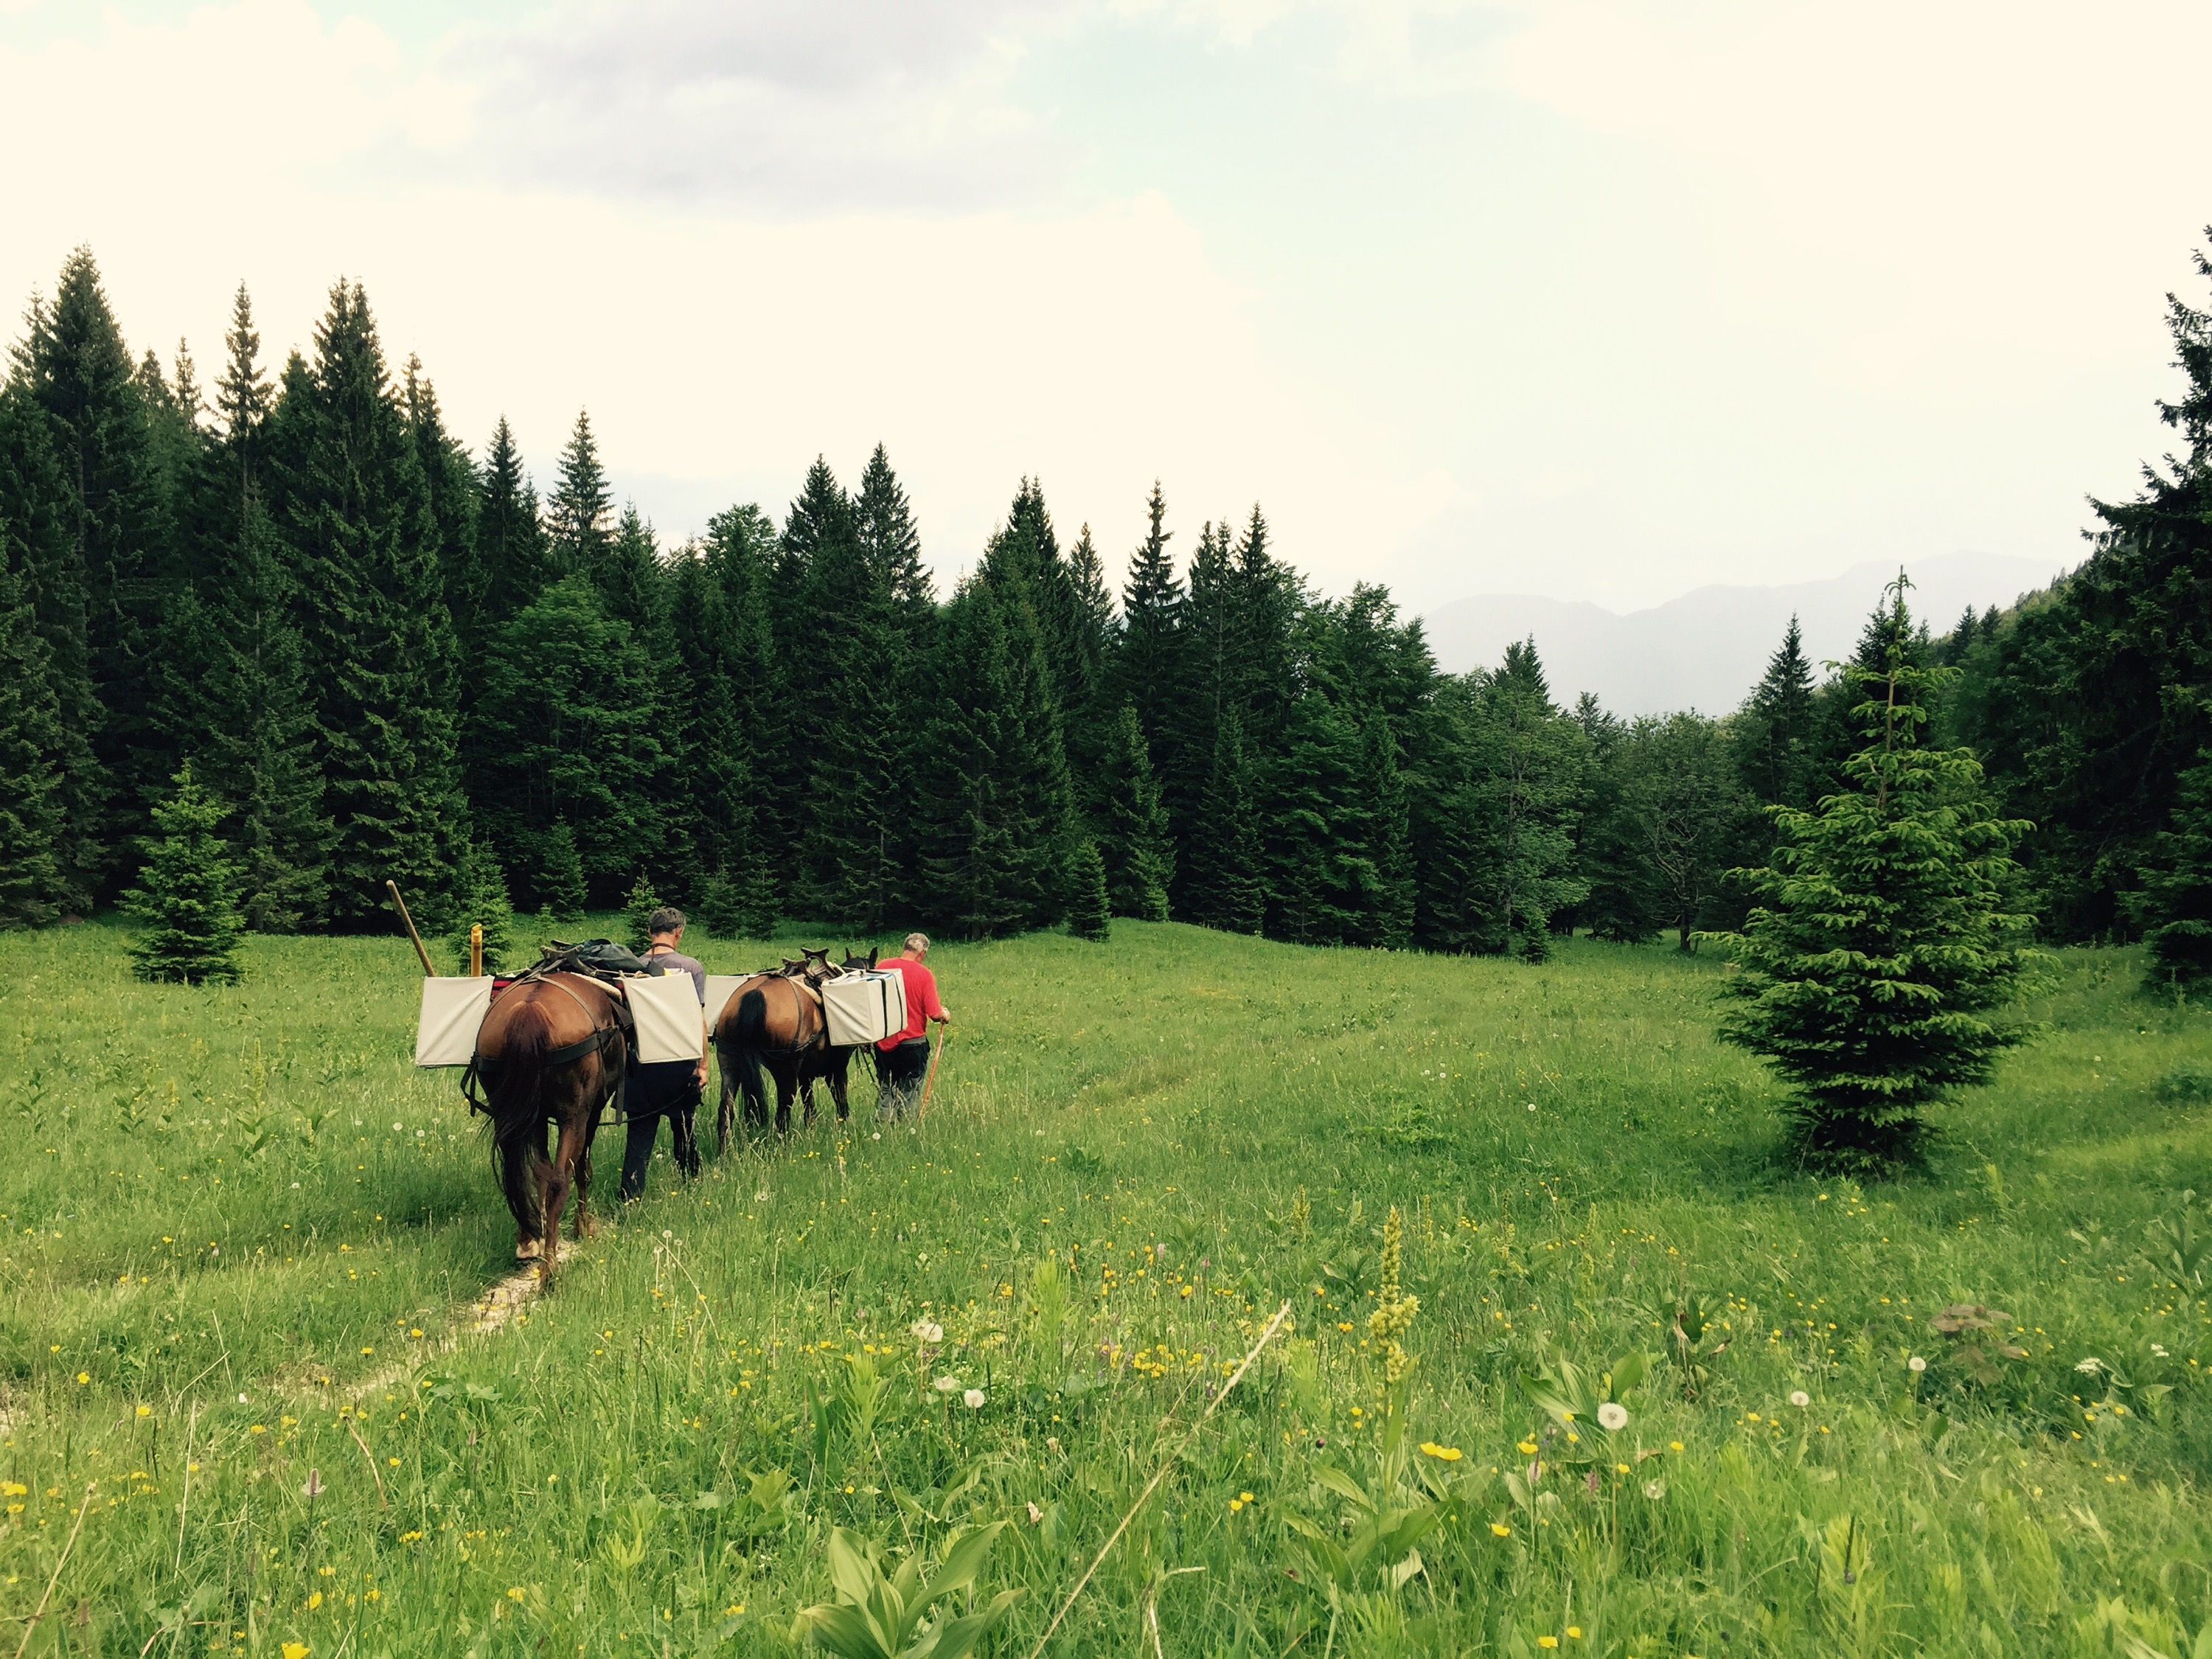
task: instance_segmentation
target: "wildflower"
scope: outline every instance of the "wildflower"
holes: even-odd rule
[[[1431,1441],[1421,1443],[1419,1449],[1425,1455],[1448,1462],[1459,1461],[1463,1455],[1460,1449],[1441,1445]]]
[[[136,1409],[136,1415],[141,1419],[149,1418],[152,1413],[151,1407],[144,1404],[139,1404]]]
[[[1255,1502],[1255,1495],[1248,1491],[1242,1491],[1239,1494],[1240,1500],[1249,1505]]]
[[[1625,1407],[1616,1402],[1607,1401],[1599,1407],[1597,1414],[1600,1425],[1608,1431],[1617,1431],[1627,1424],[1629,1415]]]
[[[312,1593],[307,1601],[307,1608],[311,1612],[319,1609],[325,1599],[323,1594],[319,1589]]]
[[[89,1372],[81,1371],[76,1374],[76,1380],[79,1385],[85,1385],[90,1382]]]
[[[1685,1450],[1684,1443],[1678,1440],[1669,1442],[1670,1449],[1675,1452],[1680,1453]]]
[[[2079,1373],[2094,1375],[2102,1369],[2100,1361],[2093,1357],[2084,1358],[2076,1364],[2074,1369]]]
[[[249,1433],[254,1435],[262,1435],[267,1432],[265,1425],[258,1424],[250,1425]]]
[[[1580,1640],[1583,1633],[1580,1626],[1571,1625],[1566,1627],[1565,1633],[1570,1639]]]
[[[1916,1374],[1924,1372],[1927,1368],[1927,1361],[1921,1356],[1914,1355],[1908,1359],[1908,1370]]]
[[[1540,1635],[1537,1639],[1537,1644],[1540,1649],[1548,1650],[1557,1649],[1559,1645],[1559,1639],[1555,1635]]]
[[[311,1650],[308,1644],[295,1641],[287,1641],[282,1644],[281,1650],[282,1659],[308,1659]]]
[[[1490,1529],[1493,1536],[1502,1539],[1510,1536],[1511,1528],[1504,1523],[1492,1522]]]
[[[1043,1510],[1033,1501],[1029,1501],[1026,1505],[1028,1517],[1031,1525],[1040,1525],[1043,1518]]]
[[[1809,1407],[1809,1395],[1805,1390],[1794,1390],[1789,1396],[1789,1401],[1793,1407],[1802,1409]]]
[[[1380,1285],[1376,1294],[1377,1306],[1368,1321],[1370,1334],[1383,1346],[1386,1384],[1395,1385],[1409,1375],[1414,1363],[1397,1340],[1408,1330],[1419,1307],[1419,1298],[1401,1294],[1402,1261],[1402,1221],[1398,1208],[1394,1204],[1386,1218],[1379,1268]]]
[[[1655,1479],[1645,1483],[1643,1490],[1647,1498],[1655,1501],[1664,1498],[1667,1489],[1664,1480]]]
[[[1533,1440],[1523,1440],[1516,1443],[1516,1449],[1524,1455],[1532,1456],[1537,1452],[1538,1447]]]
[[[971,1410],[981,1409],[986,1403],[986,1395],[982,1390],[976,1389],[969,1389],[963,1395],[963,1401],[966,1407]]]
[[[1616,1462],[1613,1467],[1617,1474],[1625,1474],[1631,1473],[1631,1466],[1626,1463]]]
[[[956,1376],[945,1374],[936,1378],[933,1385],[937,1391],[945,1394],[950,1394],[961,1389],[961,1380]]]
[[[520,1586],[509,1588],[505,1594],[510,1601],[520,1603],[525,1599],[525,1590]]]
[[[945,1338],[942,1325],[927,1320],[918,1320],[909,1326],[910,1333],[926,1346],[934,1346],[941,1343]]]
[[[1233,1514],[1240,1511],[1245,1507],[1242,1499],[1232,1498],[1229,1503],[1229,1510]]]

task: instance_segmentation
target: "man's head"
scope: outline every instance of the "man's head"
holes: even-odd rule
[[[665,941],[672,945],[679,941],[686,923],[686,918],[681,910],[672,906],[663,906],[653,911],[647,918],[647,929],[650,939],[655,942]]]
[[[926,956],[931,946],[931,941],[926,934],[916,932],[907,935],[903,943],[903,953],[912,959],[920,960]]]

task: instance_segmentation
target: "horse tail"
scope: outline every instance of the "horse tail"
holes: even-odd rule
[[[767,1103],[759,1055],[766,1046],[766,1000],[763,992],[757,988],[747,990],[739,1000],[732,1044],[748,1118],[756,1124],[766,1121]]]
[[[503,1054],[485,1103],[492,1134],[492,1154],[495,1172],[514,1216],[526,1232],[539,1222],[536,1167],[544,1161],[544,1060],[551,1032],[550,1018],[534,1000],[521,1000],[505,1021]]]

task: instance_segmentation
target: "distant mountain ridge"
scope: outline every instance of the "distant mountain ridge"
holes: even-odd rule
[[[1815,664],[1847,656],[1898,563],[1873,560],[1823,580],[1767,586],[1710,585],[1653,607],[1621,615],[1593,604],[1525,595],[1479,595],[1438,605],[1423,618],[1438,665],[1452,673],[1498,665],[1509,644],[1533,635],[1556,701],[1569,706],[1582,691],[1592,691],[1613,713],[1629,717],[1690,708],[1717,715],[1736,708],[1759,676],[1795,613],[1800,620],[1807,654]],[[1964,608],[2005,607],[2064,573],[2038,561],[2013,556],[1962,552],[1904,562],[1913,587],[1907,603],[1935,635],[1948,631]]]

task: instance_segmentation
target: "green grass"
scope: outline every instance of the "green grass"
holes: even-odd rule
[[[39,1603],[88,1486],[94,1500],[30,1652],[376,1655],[785,1652],[793,1610],[829,1598],[828,1531],[844,1525],[898,1553],[964,1522],[1008,1519],[978,1590],[1027,1589],[988,1650],[1025,1655],[1075,1578],[1281,1300],[1296,1321],[1206,1424],[1053,1638],[1055,1654],[1150,1652],[1149,1607],[1169,1654],[1465,1652],[1631,1654],[2180,1654],[2212,1616],[2209,1292],[2147,1262],[2147,1226],[2212,1182],[2206,1015],[2142,998],[2131,954],[2069,952],[2042,1007],[2049,1034],[1954,1110],[1931,1170],[1881,1188],[1804,1181],[1776,1164],[1775,1094],[1756,1064],[1711,1041],[1717,963],[1577,942],[1547,967],[1296,948],[1121,922],[1104,947],[1048,936],[933,953],[956,1026],[927,1124],[876,1134],[860,1081],[854,1125],[735,1154],[687,1185],[656,1160],[650,1195],[568,1261],[557,1290],[493,1335],[471,1334],[475,1300],[511,1270],[512,1230],[451,1073],[412,1070],[413,958],[392,940],[256,940],[249,984],[227,992],[135,986],[107,927],[0,939],[0,1086],[14,1128],[0,1176],[0,1613],[20,1621]],[[1569,1447],[1553,1425],[1533,1492],[1520,1446],[1546,1430],[1523,1373],[1669,1351],[1661,1328],[1686,1296],[1712,1311],[1698,1388],[1668,1361],[1629,1398],[1627,1427]],[[1324,1595],[1289,1515],[1340,1537],[1349,1501],[1316,1478],[1325,1467],[1401,1507],[1431,1506],[1418,1571]],[[1379,1359],[1366,1341],[1382,1222],[1402,1211],[1414,1370],[1407,1440],[1462,1452],[1389,1470]],[[1983,1378],[1928,1318],[1954,1301],[2006,1310],[2027,1352]],[[854,1425],[853,1354],[886,1382],[872,1421]],[[1036,1273],[1057,1259],[1070,1300],[1056,1334]],[[765,947],[707,943],[710,969],[757,966]],[[925,1385],[941,1374],[987,1395],[978,1411]],[[942,1323],[945,1349],[923,1365],[910,1324]],[[601,1141],[600,1191],[611,1200],[620,1132]]]

